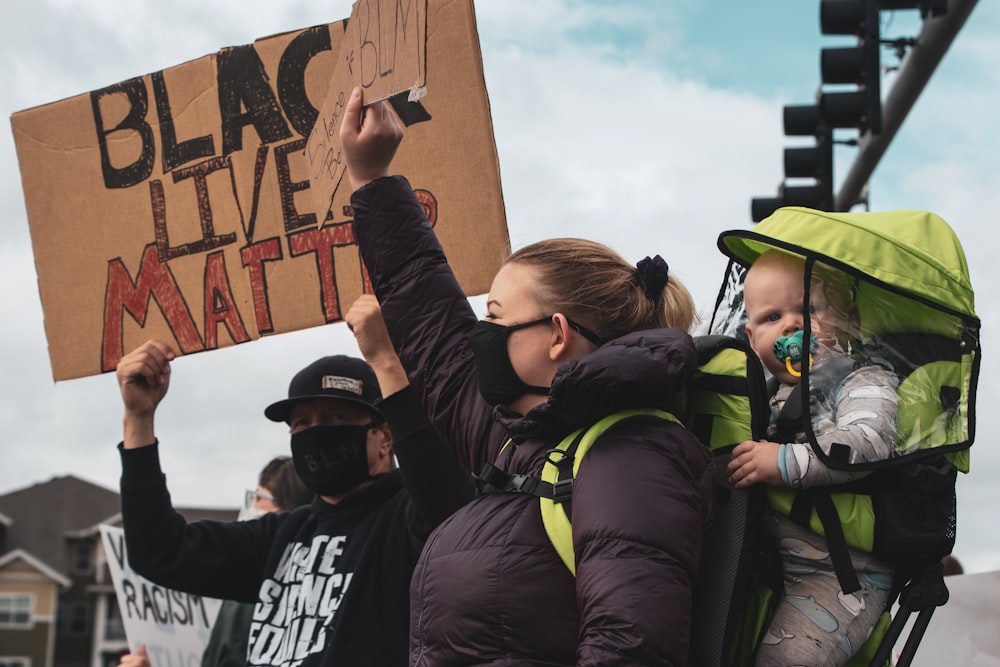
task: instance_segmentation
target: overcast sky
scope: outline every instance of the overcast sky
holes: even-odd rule
[[[660,252],[695,294],[703,315],[708,316],[726,265],[714,242],[722,230],[749,227],[749,198],[773,195],[782,175],[782,148],[797,143],[782,135],[781,106],[811,103],[819,83],[819,48],[846,44],[819,34],[818,0],[703,0],[588,2],[561,0],[480,0],[476,9],[512,247],[554,235],[583,236],[610,244],[632,261]],[[949,220],[966,247],[984,333],[977,441],[972,453],[973,472],[960,480],[957,554],[969,573],[1000,569],[1000,534],[994,529],[1000,426],[991,409],[997,402],[999,296],[986,288],[998,283],[996,211],[1000,210],[1000,172],[996,168],[996,111],[1000,106],[1000,5],[981,1],[953,45],[871,179],[872,210],[929,209]],[[350,2],[176,0],[169,2],[10,0],[0,30],[0,74],[4,114],[80,94],[272,34],[338,20],[350,14]],[[113,375],[53,383],[13,136],[0,135],[0,299],[6,314],[0,334],[0,494],[67,473],[116,489],[121,408]],[[157,416],[162,459],[176,504],[235,507],[267,458],[287,451],[287,431],[262,417],[263,407],[284,396],[291,374],[317,357],[331,352],[357,353],[349,332],[339,323],[175,361],[171,390]],[[883,15],[883,35],[914,36],[921,26],[915,10]],[[856,153],[838,148],[836,169],[842,175]],[[883,88],[892,86],[893,74],[885,74]]]

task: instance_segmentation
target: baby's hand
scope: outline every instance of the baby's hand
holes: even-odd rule
[[[772,485],[783,485],[778,462],[779,444],[764,440],[760,441],[745,441],[736,446],[733,450],[732,457],[726,469],[730,483],[737,488],[743,488],[756,483],[762,483]]]

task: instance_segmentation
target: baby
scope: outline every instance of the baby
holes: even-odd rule
[[[801,342],[799,355],[786,353],[790,338],[802,334],[804,319],[804,259],[772,249],[757,259],[750,268],[743,286],[749,344],[778,384],[771,401],[772,417],[767,440],[744,442],[735,447],[726,473],[737,488],[759,483],[798,490],[840,484],[865,476],[867,472],[848,472],[827,467],[809,444],[801,420],[790,430],[782,414],[786,401],[798,385],[804,364],[810,364],[810,419],[815,440],[825,454],[848,463],[879,460],[892,456],[897,430],[896,377],[881,367],[861,365],[849,356],[850,341],[860,335],[860,319],[846,276],[828,269],[814,270],[809,292],[810,343]],[[853,513],[838,513],[859,589],[843,591],[825,537],[813,529],[817,524],[801,525],[789,517],[796,493],[771,492],[770,529],[778,542],[786,589],[758,650],[757,665],[843,665],[861,646],[870,634],[888,599],[894,568],[870,554],[873,522]],[[858,495],[835,493],[850,500]],[[795,396],[789,408],[802,398]]]

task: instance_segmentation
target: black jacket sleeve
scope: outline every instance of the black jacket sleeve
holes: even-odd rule
[[[466,334],[476,321],[476,317],[452,270],[440,245],[406,179],[400,176],[379,178],[356,191],[351,200],[354,211],[353,228],[389,333],[413,387],[425,406],[431,421],[458,456],[460,464],[470,473],[479,473],[484,462],[493,460],[505,437],[493,420],[492,407],[480,396],[472,353]]]
[[[402,479],[411,499],[413,512],[411,523],[415,535],[422,540],[442,521],[474,497],[475,489],[472,479],[459,465],[455,456],[428,420],[425,409],[414,390],[409,386],[381,400],[378,407],[390,426],[393,436],[393,451],[398,461]]]
[[[287,515],[271,514],[251,521],[235,522],[196,521],[189,524],[173,507],[158,457],[158,443],[136,449],[126,449],[119,445],[123,469],[121,480],[122,517],[129,563],[136,572],[157,584],[192,594],[250,602],[255,602],[269,549],[279,526]]]

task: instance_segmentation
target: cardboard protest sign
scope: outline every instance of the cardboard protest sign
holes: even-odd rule
[[[346,168],[339,137],[339,130],[343,112],[352,90],[356,87],[362,88],[364,104],[370,104],[405,91],[409,102],[423,98],[425,78],[425,36],[426,0],[356,0],[352,12],[327,94],[306,145],[305,153],[314,205],[311,210],[318,219],[325,219],[332,199],[343,182]]]
[[[347,20],[262,39],[55,103],[19,112],[12,117],[53,372],[56,381],[111,371],[123,354],[150,337],[162,338],[182,355],[247,342],[264,336],[338,321],[367,283],[352,234],[348,187],[337,190],[325,221],[316,218],[304,148],[327,92],[348,24]],[[472,0],[426,0],[426,98],[408,103],[406,93],[389,98],[407,129],[393,170],[407,175],[438,234],[462,286],[469,295],[485,293],[509,245]]]
[[[221,600],[192,595],[153,584],[133,571],[128,563],[123,529],[103,524],[100,528],[104,548],[130,650],[134,653],[144,643],[152,667],[195,667],[199,665],[221,604]]]

